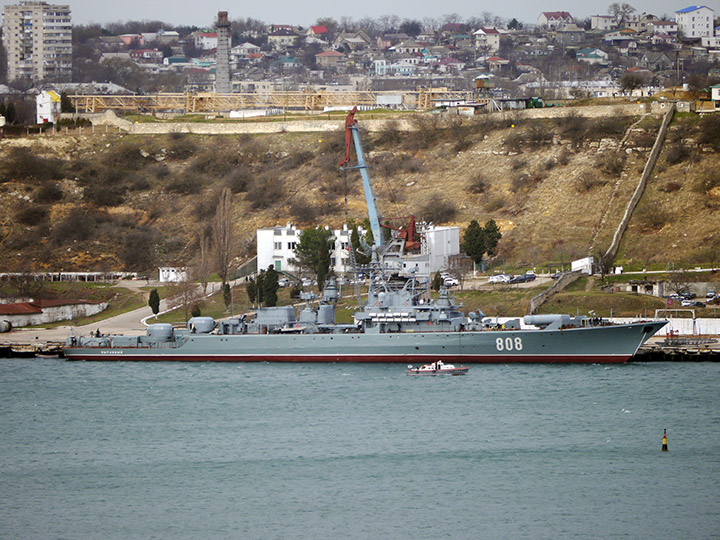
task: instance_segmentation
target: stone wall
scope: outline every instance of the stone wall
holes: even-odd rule
[[[290,132],[316,132],[339,131],[344,130],[344,119],[328,120],[315,119],[284,121],[279,119],[260,122],[159,122],[133,123],[118,117],[110,110],[100,114],[82,114],[95,125],[114,126],[123,131],[135,134],[162,134],[175,133],[212,134],[266,134]],[[489,118],[511,118],[524,119],[547,118],[560,118],[572,115],[594,118],[609,116],[630,116],[647,114],[648,108],[645,103],[635,104],[577,107],[565,107],[501,111],[487,114]],[[417,128],[406,118],[394,118],[392,119],[362,119],[362,127],[371,132],[383,131],[391,121],[399,131],[411,131]]]
[[[26,326],[40,325],[58,321],[76,319],[91,316],[103,311],[109,307],[107,303],[91,304],[75,304],[43,308],[42,313],[22,315],[6,315],[2,316],[2,320],[9,320],[14,328]]]

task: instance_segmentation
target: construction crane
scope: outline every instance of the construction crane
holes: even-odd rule
[[[368,170],[369,166],[365,162],[364,155],[360,139],[357,121],[354,116],[357,111],[357,106],[355,106],[346,117],[345,126],[345,156],[343,160],[338,163],[341,170],[355,169],[359,169],[361,174],[368,211],[368,215],[373,236],[375,246],[380,247],[384,246],[384,239],[381,228],[375,198],[372,187]],[[351,145],[354,142],[356,154],[358,162],[356,166],[346,166],[350,161]]]

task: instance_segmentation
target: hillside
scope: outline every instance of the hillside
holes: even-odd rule
[[[339,172],[337,164],[343,153],[343,133],[338,131],[325,133],[225,136],[171,135],[62,135],[0,140],[0,206],[0,271],[121,269],[147,271],[164,264],[191,264],[197,255],[200,236],[209,231],[222,187],[232,189],[238,262],[254,253],[255,228],[291,222],[303,227],[318,224],[340,226],[347,217],[360,222],[367,214],[358,172]],[[441,119],[437,114],[414,117],[416,131],[402,132],[389,127],[382,132],[363,135],[381,213],[388,217],[413,215],[435,222],[465,227],[470,220],[496,219],[503,233],[496,264],[537,265],[604,252],[638,180],[661,119],[615,116],[593,120],[574,115],[561,119]],[[673,122],[655,174],[633,218],[616,262],[639,267],[711,263],[720,260],[720,116],[678,116]]]

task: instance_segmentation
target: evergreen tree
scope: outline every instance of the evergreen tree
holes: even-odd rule
[[[61,113],[72,113],[76,112],[71,100],[69,98],[65,92],[61,92],[60,99],[61,97]]]
[[[465,232],[463,239],[463,251],[473,260],[475,264],[479,264],[484,256],[486,250],[485,233],[476,220],[472,220]]]
[[[223,299],[226,311],[229,309],[232,299],[230,286],[227,282],[223,288]]]
[[[492,220],[487,221],[483,229],[484,234],[485,248],[488,255],[495,255],[495,249],[499,241],[503,237],[495,221],[491,219]]]
[[[308,229],[304,230],[295,249],[295,257],[291,262],[296,266],[303,270],[315,273],[319,289],[322,290],[325,277],[329,274],[331,254],[335,240],[330,231],[318,226],[313,229]]]
[[[148,304],[152,311],[155,316],[159,313],[159,309],[160,301],[159,295],[157,289],[153,289],[150,293],[149,297]]]
[[[257,286],[254,278],[250,278],[246,286],[246,290],[249,300],[253,305],[256,300],[256,286]]]
[[[265,301],[265,305],[268,307],[273,307],[277,305],[278,296],[277,292],[279,288],[279,275],[272,265],[270,265],[265,274],[263,281],[263,290]]]
[[[6,110],[6,115],[5,113],[6,121],[9,124],[13,124],[16,118],[16,111],[15,106],[13,102],[11,102],[7,105]]]
[[[433,290],[438,291],[439,291],[441,287],[442,287],[444,282],[442,277],[439,272],[436,272],[436,273],[433,278],[432,283],[431,285]]]

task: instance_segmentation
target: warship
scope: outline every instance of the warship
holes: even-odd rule
[[[602,318],[556,314],[503,319],[488,317],[480,310],[463,313],[447,289],[441,288],[435,299],[429,292],[429,280],[419,272],[412,256],[406,256],[405,248],[414,243],[414,224],[385,242],[353,112],[346,119],[346,154],[341,167],[349,161],[351,139],[355,143],[358,165],[351,168],[361,171],[374,245],[361,244],[371,259],[367,265],[354,264],[353,249],[349,249],[355,282],[362,275],[367,281],[367,297],[359,306],[351,323],[336,323],[335,311],[340,294],[335,279],[329,280],[320,298],[309,292],[301,293],[306,305],[297,314],[293,306],[261,307],[252,313],[217,321],[209,317],[193,317],[182,329],[166,323],[150,324],[144,336],[112,335],[68,338],[63,350],[64,357],[73,360],[274,362],[365,362],[422,363],[619,363],[629,360],[645,342],[665,325],[667,321],[641,321],[625,324],[612,324]]]

